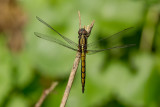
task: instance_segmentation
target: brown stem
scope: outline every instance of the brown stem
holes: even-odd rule
[[[78,11],[79,21],[79,29],[81,29],[81,20],[80,11]]]
[[[58,82],[53,82],[49,88],[45,90],[44,91],[39,100],[36,104],[35,107],[40,107],[46,98],[53,90],[58,84]]]
[[[85,28],[88,33],[88,38],[90,36],[92,28],[93,28],[94,24],[94,19],[91,24],[86,27]]]
[[[61,102],[60,107],[65,107],[69,94],[71,89],[74,78],[79,64],[80,59],[80,55],[79,51],[76,55],[76,57],[73,65],[72,70],[70,74],[70,76],[65,90],[64,95]]]

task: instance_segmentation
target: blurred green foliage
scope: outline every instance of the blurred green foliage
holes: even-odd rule
[[[160,10],[160,5],[159,0],[87,0],[89,1],[83,0],[78,1],[76,0],[33,0],[35,1],[27,0],[20,0],[19,2],[28,15],[28,22],[24,32],[26,43],[25,47],[22,52],[15,54],[11,53],[6,46],[6,37],[0,35],[0,107],[30,107],[35,105],[44,89],[50,86],[52,81],[58,81],[59,83],[54,92],[50,94],[43,104],[43,107],[59,107],[63,95],[76,53],[58,45],[49,42],[38,38],[32,33],[36,31],[46,34],[49,34],[61,39],[57,34],[36,20],[36,16],[40,17],[52,26],[62,34],[75,41],[78,41],[78,27],[79,21],[77,12],[79,9],[81,13],[82,25],[88,25],[95,19],[95,24],[90,37],[89,38],[89,42],[98,39],[103,38],[109,35],[129,27],[135,27],[134,31],[126,38],[134,38],[129,41],[136,43],[136,47],[127,48],[120,50],[102,52],[91,56],[87,56],[86,68],[87,72],[85,91],[83,95],[81,91],[80,72],[80,66],[79,68],[68,99],[66,107],[160,107],[160,35],[160,16],[159,18]],[[147,43],[143,37],[143,32],[147,25],[148,30],[154,32],[152,39],[151,49],[143,48],[143,45],[147,45]],[[148,19],[147,16],[151,9],[156,13]],[[158,17],[157,21],[153,24],[153,20],[157,15]],[[146,44],[142,44],[143,41]]]

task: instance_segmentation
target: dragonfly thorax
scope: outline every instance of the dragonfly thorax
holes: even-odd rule
[[[80,31],[79,38],[79,47],[78,45],[79,49],[79,52],[83,53],[82,52],[82,51],[85,52],[87,51],[87,34],[85,32],[86,30],[82,31]]]

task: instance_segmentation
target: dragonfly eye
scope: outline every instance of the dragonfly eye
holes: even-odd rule
[[[82,35],[82,33],[79,29],[78,34],[81,35]]]
[[[83,33],[79,33],[79,36],[83,35],[81,34]]]
[[[87,34],[87,32],[82,33],[86,36]]]
[[[87,31],[83,31],[83,35],[86,36],[87,36],[88,32],[87,34]]]
[[[80,35],[85,35],[86,36],[88,34],[86,30],[83,28],[81,28],[78,32],[79,35],[82,36]]]

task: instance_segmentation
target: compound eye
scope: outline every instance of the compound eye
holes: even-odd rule
[[[87,35],[87,32],[85,30],[84,35]]]
[[[82,33],[79,29],[78,34],[81,35],[82,35]]]

